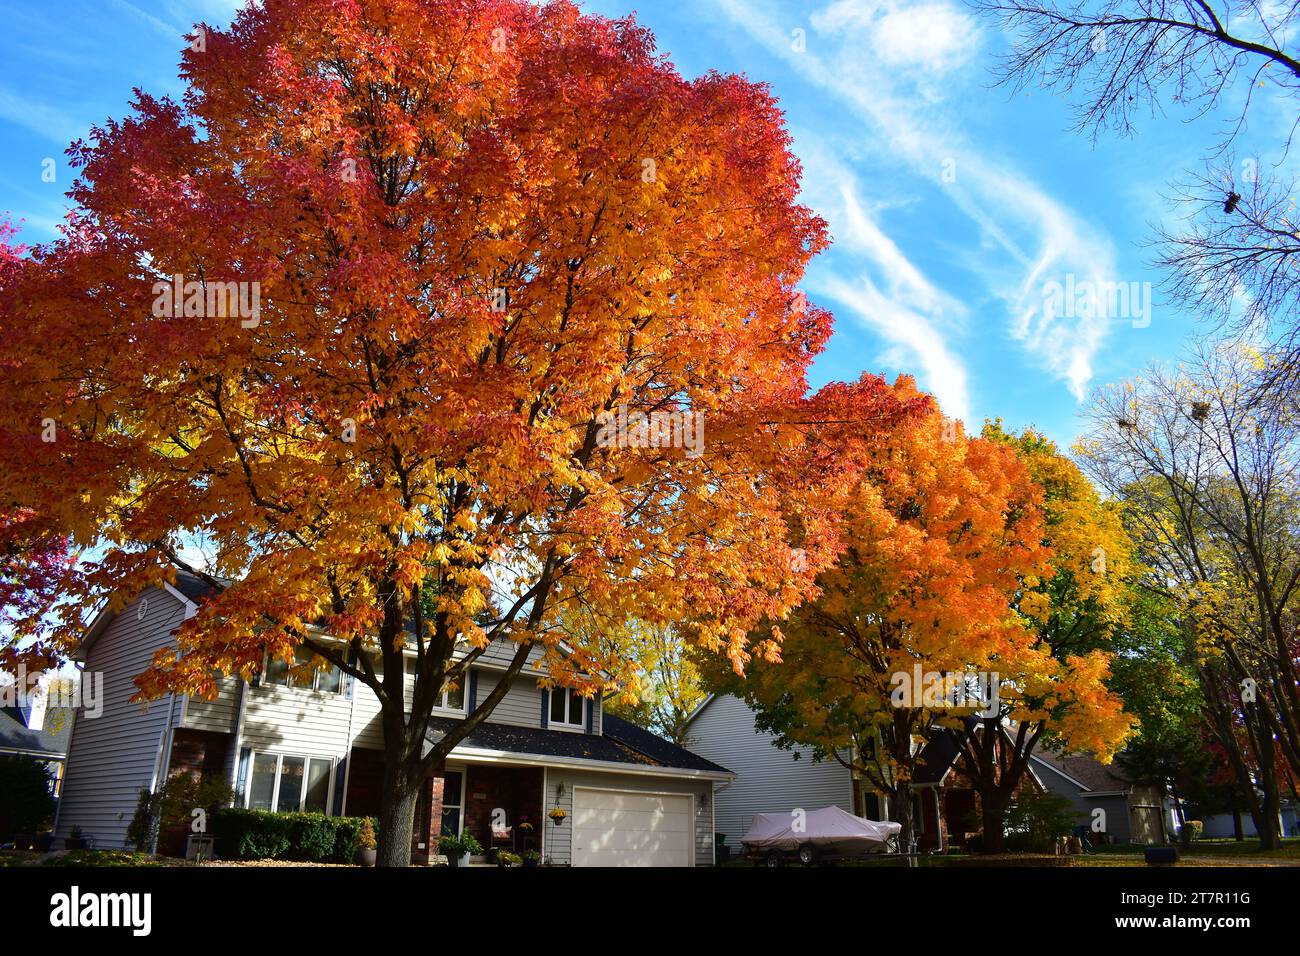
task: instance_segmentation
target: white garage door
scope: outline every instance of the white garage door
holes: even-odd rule
[[[617,791],[574,788],[573,862],[575,866],[646,866],[679,867],[691,866],[693,833],[690,796],[681,795],[643,794]]]

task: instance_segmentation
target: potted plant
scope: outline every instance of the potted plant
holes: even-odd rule
[[[522,861],[520,855],[504,850],[500,850],[497,854],[497,865],[502,868],[519,866]]]
[[[440,837],[438,845],[440,853],[447,857],[449,867],[469,866],[469,856],[482,853],[483,849],[473,835],[468,832],[461,836],[450,834]]]
[[[568,816],[567,811],[557,806],[551,809],[547,814],[555,825],[562,825],[564,820]]]
[[[86,848],[87,842],[84,838],[82,828],[78,825],[74,825],[71,829],[68,837],[65,838],[65,848],[68,850],[80,850]]]
[[[370,818],[366,816],[363,820],[358,832],[355,862],[359,865],[365,867],[374,867],[377,859],[377,839]]]
[[[524,868],[534,868],[539,866],[541,861],[541,856],[539,852],[534,850],[527,850],[522,855],[522,864]]]

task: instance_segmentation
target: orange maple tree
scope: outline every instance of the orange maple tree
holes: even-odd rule
[[[6,454],[4,500],[37,509],[98,558],[85,566],[85,594],[124,600],[183,566],[224,584],[137,682],[143,699],[174,691],[210,696],[219,673],[253,678],[267,655],[289,661],[300,645],[363,683],[381,700],[385,750],[379,863],[406,863],[418,785],[499,702],[535,647],[542,647],[554,680],[594,694],[620,669],[593,645],[561,648],[556,621],[570,608],[592,606],[607,619],[690,620],[692,640],[742,666],[754,623],[785,616],[833,554],[833,522],[807,484],[844,478],[830,460],[803,459],[819,403],[805,400],[807,366],[829,335],[830,317],[795,292],[807,260],[826,244],[824,223],[796,201],[799,173],[776,102],[762,85],[714,73],[683,80],[634,21],[582,15],[573,5],[500,0],[270,0],[242,11],[228,30],[199,26],[182,58],[187,91],[180,103],[139,92],[129,118],[108,123],[69,151],[80,173],[64,238],[35,250],[0,292],[1,416],[28,430],[21,468]],[[514,647],[506,676],[450,733],[430,741],[430,708],[492,641]],[[854,414],[884,428],[907,409],[876,379],[852,386]],[[417,655],[411,706],[404,710],[403,647]],[[213,558],[200,568],[183,557],[198,539]],[[56,441],[30,441],[45,420],[56,423]]]
[[[913,780],[924,761],[921,742],[983,706],[969,679],[999,670],[1005,660],[1020,658],[1033,639],[1010,607],[1024,577],[1050,575],[1049,553],[1042,545],[1042,494],[1013,452],[995,441],[969,437],[929,401],[886,442],[859,443],[860,426],[849,420],[834,439],[842,448],[859,450],[864,466],[835,496],[839,560],[817,576],[818,595],[780,623],[779,663],[754,662],[743,679],[714,670],[715,688],[743,696],[758,711],[757,725],[776,734],[779,746],[810,745],[818,756],[843,763],[889,798],[891,818],[902,824],[901,845],[910,843],[913,833]],[[910,379],[902,376],[894,388],[898,400],[912,407],[920,397]]]

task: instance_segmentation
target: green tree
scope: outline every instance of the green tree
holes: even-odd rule
[[[47,829],[52,819],[55,803],[52,791],[53,775],[46,762],[31,757],[19,755],[0,756],[0,836]]]

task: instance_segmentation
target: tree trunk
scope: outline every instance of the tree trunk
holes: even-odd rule
[[[981,812],[983,832],[983,853],[1003,853],[1006,849],[1004,825],[1006,802],[1000,794],[992,797],[981,795]]]
[[[912,787],[906,783],[900,783],[896,785],[891,803],[891,811],[894,821],[901,825],[901,830],[899,836],[899,849],[901,853],[910,853],[914,851],[915,832],[913,814]]]
[[[1234,799],[1232,810],[1234,837],[1235,841],[1240,842],[1244,842],[1244,833],[1241,812]]]
[[[418,770],[405,765],[399,756],[403,748],[399,745],[385,746],[385,756],[377,851],[377,867],[408,867],[411,862],[414,817],[420,786]]]
[[[1264,795],[1261,805],[1261,814],[1263,827],[1258,830],[1261,850],[1275,850],[1281,847],[1279,828],[1280,789],[1278,783],[1275,743],[1270,729],[1261,718],[1258,731],[1260,767],[1260,785]],[[1257,713],[1260,705],[1256,704]]]

